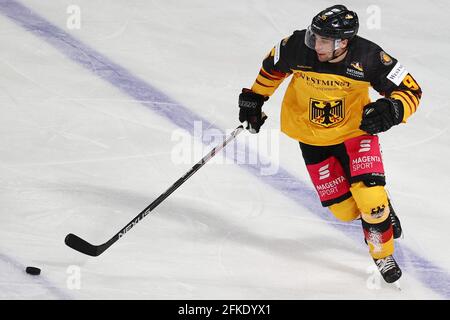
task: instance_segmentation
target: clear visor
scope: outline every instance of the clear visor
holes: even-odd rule
[[[333,52],[339,48],[340,46],[341,39],[335,39],[324,37],[321,36],[316,34],[311,30],[311,26],[309,26],[306,31],[305,40],[305,45],[309,48],[316,51],[324,53],[329,52]]]

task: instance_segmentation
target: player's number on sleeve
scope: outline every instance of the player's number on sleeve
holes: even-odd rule
[[[419,88],[418,84],[416,82],[412,77],[410,74],[407,74],[403,81],[403,84],[407,87],[412,90],[418,90]]]

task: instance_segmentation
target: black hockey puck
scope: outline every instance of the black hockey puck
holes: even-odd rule
[[[42,271],[38,268],[29,266],[27,268],[26,266],[26,271],[28,274],[35,275],[39,275],[41,272]]]

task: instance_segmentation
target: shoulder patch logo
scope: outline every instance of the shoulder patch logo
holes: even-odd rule
[[[384,65],[388,66],[392,64],[393,62],[392,58],[387,54],[383,51],[381,51],[380,54],[381,61]]]

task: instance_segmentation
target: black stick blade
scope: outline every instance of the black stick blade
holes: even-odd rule
[[[91,244],[77,236],[73,234],[68,234],[65,239],[65,244],[75,250],[90,256],[96,256],[100,255],[103,251],[100,250],[100,246],[96,246]]]

